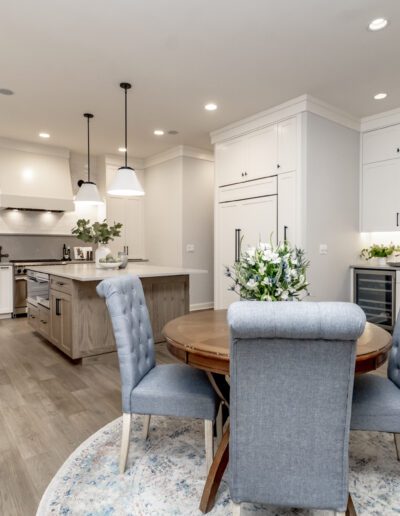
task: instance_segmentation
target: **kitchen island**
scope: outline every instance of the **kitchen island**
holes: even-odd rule
[[[189,311],[189,275],[206,272],[199,270],[191,270],[173,267],[156,266],[145,263],[129,263],[126,269],[111,270],[107,269],[96,269],[95,264],[77,264],[41,266],[30,266],[29,270],[49,275],[49,303],[28,303],[28,320],[33,328],[72,359],[78,359],[115,351],[115,343],[111,323],[104,299],[97,296],[96,285],[104,279],[128,274],[140,276],[142,282],[153,330],[155,342],[162,342],[162,328],[169,321]]]

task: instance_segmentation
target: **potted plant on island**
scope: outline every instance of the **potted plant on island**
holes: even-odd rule
[[[382,245],[374,244],[368,248],[363,249],[361,252],[360,257],[366,260],[377,259],[379,265],[384,267],[387,263],[387,257],[391,256],[395,250],[398,250],[391,242],[389,245]]]
[[[286,241],[276,246],[265,243],[259,243],[257,247],[251,247],[241,253],[240,260],[230,267],[226,267],[225,274],[232,279],[233,283],[231,289],[239,294],[240,298],[245,300],[278,301],[301,300],[304,296],[308,295],[306,273],[309,263],[304,257],[304,251],[297,248],[291,248],[290,244]]]
[[[108,243],[121,235],[122,223],[114,223],[114,225],[109,226],[105,219],[103,222],[96,222],[91,225],[89,220],[83,219],[79,219],[75,228],[72,229],[72,235],[86,243],[93,243],[98,245],[98,246],[95,252],[95,256],[96,268],[100,268],[100,259],[103,259],[112,252],[107,246]]]

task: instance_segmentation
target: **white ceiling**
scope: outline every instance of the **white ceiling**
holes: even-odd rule
[[[132,156],[145,157],[178,144],[185,144],[205,148],[210,146],[208,133],[229,123],[305,93],[311,94],[356,116],[369,115],[400,106],[400,0],[48,0],[2,0],[0,15],[0,87],[15,90],[15,96],[0,96],[0,136],[43,142],[37,135],[40,130],[51,133],[50,144],[64,146],[76,151],[85,151],[85,121],[81,115],[87,111],[94,113],[92,145],[95,153],[114,153],[123,143],[123,94],[118,85],[120,81],[132,81],[134,86],[129,95],[129,151]],[[374,34],[366,30],[369,20],[379,16],[389,17],[390,27]],[[155,137],[152,133],[155,128],[176,129],[180,135]],[[208,101],[214,101],[220,106],[217,112],[205,112],[202,106]],[[388,99],[378,102],[371,98],[379,91],[388,91]]]

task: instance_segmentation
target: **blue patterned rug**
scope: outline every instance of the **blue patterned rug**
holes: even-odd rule
[[[60,515],[77,516],[155,516],[201,515],[198,507],[205,480],[203,422],[159,417],[152,417],[149,441],[143,441],[141,436],[142,422],[140,417],[136,417],[133,421],[129,459],[125,475],[118,475],[118,465],[121,419],[117,419],[98,431],[81,445],[67,460],[54,477],[43,496],[36,516]],[[392,434],[354,432],[351,436],[351,466],[350,489],[359,516],[400,516],[400,464],[397,460]],[[308,511],[265,508],[246,504],[244,514],[260,516],[309,515]],[[227,483],[223,481],[219,490],[215,506],[209,516],[226,516],[232,514]]]

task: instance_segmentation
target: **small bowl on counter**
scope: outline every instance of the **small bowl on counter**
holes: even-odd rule
[[[121,261],[117,261],[115,262],[99,262],[99,264],[100,268],[107,269],[118,269],[120,266],[122,262]]]

